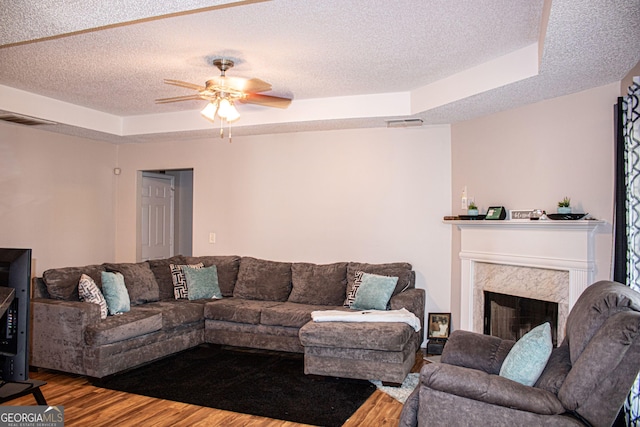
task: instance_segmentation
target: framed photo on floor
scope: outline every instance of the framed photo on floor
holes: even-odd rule
[[[451,326],[451,313],[428,313],[428,339],[443,339],[445,340],[449,338]]]

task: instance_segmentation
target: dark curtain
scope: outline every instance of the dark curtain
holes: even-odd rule
[[[640,81],[634,79],[627,96],[618,99],[615,112],[616,136],[616,176],[614,230],[614,280],[621,282],[640,292],[640,109],[639,105],[640,93]],[[616,423],[621,423],[631,426],[640,426],[640,376],[638,376],[630,392]]]
[[[613,279],[620,283],[626,283],[627,273],[627,245],[626,230],[627,226],[626,215],[625,151],[625,147],[623,117],[623,98],[619,97],[614,111],[615,121],[615,139],[616,143],[615,162],[615,203],[614,226],[614,256]]]

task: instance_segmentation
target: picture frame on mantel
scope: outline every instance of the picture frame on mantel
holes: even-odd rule
[[[529,221],[533,212],[533,209],[521,209],[519,210],[510,210],[509,213],[509,218],[510,220],[519,221]]]

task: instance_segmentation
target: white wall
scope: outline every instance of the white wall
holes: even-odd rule
[[[614,189],[614,131],[613,108],[620,90],[620,82],[611,84],[574,94],[545,101],[481,118],[452,125],[452,212],[460,215],[460,198],[463,186],[467,185],[468,195],[474,197],[481,211],[492,205],[503,205],[508,209],[543,209],[549,212],[556,212],[557,202],[565,196],[571,197],[574,211],[590,213],[594,217],[606,221],[606,225],[599,227],[595,237],[596,280],[610,278]],[[460,248],[459,230],[452,226],[452,308],[454,328],[459,322],[460,265],[458,255]]]
[[[116,162],[116,147],[109,144],[39,130],[35,127],[29,127],[4,123],[0,123],[0,247],[21,247],[33,249],[34,273],[38,275],[48,268],[70,266],[77,266],[113,260],[115,251],[114,236],[115,229],[114,212],[114,181],[113,168]]]
[[[136,217],[136,177],[139,170],[194,168],[193,254],[197,255],[212,254],[235,254],[277,260],[325,263],[349,260],[375,263],[380,262],[409,261],[417,272],[417,285],[428,290],[427,311],[448,311],[450,303],[450,229],[440,221],[450,211],[450,133],[448,125],[415,129],[385,129],[343,130],[240,137],[234,137],[232,144],[219,138],[163,143],[121,145],[119,149],[119,165],[123,172],[118,178],[118,225],[116,251],[118,261],[135,261]],[[209,232],[216,232],[217,244],[209,244]]]

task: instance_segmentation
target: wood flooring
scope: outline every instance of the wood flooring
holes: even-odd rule
[[[144,427],[155,426],[159,427],[172,426],[236,426],[285,427],[304,426],[301,424],[220,410],[93,387],[85,377],[44,370],[29,373],[30,378],[46,381],[47,385],[41,388],[48,405],[57,406],[64,406],[65,427],[80,426],[135,426]],[[398,426],[402,404],[381,391],[376,390],[370,397],[350,418],[343,427],[368,426]],[[26,395],[3,404],[12,406],[37,405],[32,395]],[[412,372],[418,372],[424,363],[422,353],[418,352]]]

